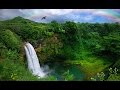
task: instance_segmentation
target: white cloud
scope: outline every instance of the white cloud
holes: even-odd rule
[[[7,19],[12,18],[18,16],[22,16],[22,17],[37,21],[40,21],[40,18],[44,17],[42,16],[47,16],[47,19],[43,21],[47,22],[48,20],[48,22],[54,19],[63,20],[63,19],[66,20],[70,20],[79,21],[81,20],[88,21],[88,22],[92,20],[92,18],[93,20],[95,16],[100,16],[102,15],[106,17],[106,16],[110,16],[107,18],[111,18],[112,21],[112,19],[115,20],[119,21],[117,19],[113,19],[113,16],[109,14],[111,13],[106,12],[106,10],[108,9],[0,9],[0,17],[1,19],[5,19],[5,18]],[[88,15],[84,16],[79,15],[83,13],[88,13]]]
[[[20,11],[23,13],[28,15],[26,15],[27,17],[25,18],[28,18],[32,20],[33,18],[33,20],[39,18],[43,17],[44,16],[52,17],[52,16],[56,17],[54,16],[60,16],[61,14],[62,17],[61,18],[67,17],[65,18],[71,20],[76,20],[82,18],[79,16],[73,14],[75,13],[80,13],[78,14],[83,13],[89,13],[93,14],[85,17],[82,17],[83,20],[84,18],[86,22],[88,19],[88,21],[92,20],[94,15],[97,14],[97,15],[104,14],[105,14],[104,11],[100,11],[98,8],[98,10],[94,9],[25,9],[24,11],[24,9]],[[66,16],[63,16],[64,14]]]
[[[13,18],[17,16],[22,16],[23,14],[21,12],[20,13],[18,9],[0,9],[0,17],[3,18]]]
[[[84,17],[84,20],[86,21],[90,21],[95,17],[91,15]]]

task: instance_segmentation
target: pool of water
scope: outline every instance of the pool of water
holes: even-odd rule
[[[55,76],[57,79],[57,80],[61,81],[64,79],[62,77],[63,73],[69,70],[69,73],[73,75],[74,77],[74,79],[72,80],[77,81],[83,81],[85,77],[85,75],[80,69],[80,65],[67,64],[61,63],[50,63],[49,65],[50,69],[52,69],[51,75]]]

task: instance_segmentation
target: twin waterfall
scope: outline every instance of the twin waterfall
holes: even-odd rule
[[[40,66],[38,58],[36,53],[33,47],[30,43],[27,42],[24,46],[26,54],[28,64],[28,68],[32,73],[32,74],[37,76],[41,78],[45,77],[46,74],[45,74]]]

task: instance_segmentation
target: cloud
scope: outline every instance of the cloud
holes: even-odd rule
[[[18,9],[0,9],[0,19],[4,20],[5,18],[5,20],[8,19],[15,18],[13,17],[20,16],[24,16],[23,12],[22,14]]]
[[[72,20],[76,22],[101,22],[102,19],[105,23],[106,22],[107,22],[111,20],[112,22],[119,21],[120,23],[120,19],[116,18],[108,12],[106,11],[109,9],[0,9],[0,19],[3,20],[14,18],[14,17],[19,16],[32,20],[38,22],[49,22],[53,20],[60,21],[58,22],[63,22],[67,20]],[[43,20],[40,19],[44,16],[47,16],[47,18]],[[102,18],[101,20],[99,19],[96,20],[95,18],[97,17],[98,18],[100,17],[103,16]],[[113,11],[119,12],[120,10],[118,9],[114,10]],[[103,17],[104,17],[105,20],[103,20]]]

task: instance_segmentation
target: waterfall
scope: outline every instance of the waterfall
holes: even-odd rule
[[[40,66],[38,58],[36,53],[33,47],[30,43],[27,42],[24,46],[26,54],[28,64],[28,68],[32,73],[32,74],[37,76],[40,77],[45,77],[46,74],[45,74]]]

